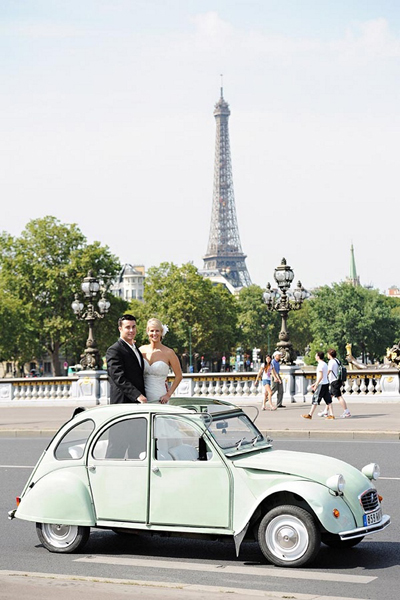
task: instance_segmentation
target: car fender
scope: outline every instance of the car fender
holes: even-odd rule
[[[325,486],[312,481],[299,480],[287,481],[287,478],[285,482],[280,482],[268,488],[265,493],[258,495],[257,499],[248,510],[246,515],[236,522],[234,524],[235,535],[239,535],[241,531],[247,527],[253,516],[259,509],[265,501],[272,500],[274,495],[279,493],[286,492],[292,493],[304,500],[314,514],[325,530],[331,533],[336,534],[343,530],[352,529],[356,524],[355,516],[345,501],[344,496],[335,493]],[[339,516],[335,517],[336,511],[339,511]]]
[[[94,526],[96,521],[92,500],[85,467],[81,466],[73,468],[54,471],[45,475],[26,490],[16,511],[15,518],[42,523],[58,523],[68,525]]]

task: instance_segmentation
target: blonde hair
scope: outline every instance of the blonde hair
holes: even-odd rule
[[[163,334],[163,326],[161,321],[157,318],[150,318],[147,323],[146,330],[146,332],[148,332],[151,325],[155,325],[156,327],[160,329],[161,335],[162,338]]]

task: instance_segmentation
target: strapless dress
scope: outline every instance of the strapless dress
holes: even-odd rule
[[[145,392],[147,400],[150,403],[159,402],[160,398],[166,393],[166,388],[165,384],[169,371],[169,365],[163,361],[156,361],[150,365],[148,361],[144,358],[144,376]]]

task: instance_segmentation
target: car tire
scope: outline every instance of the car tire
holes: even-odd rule
[[[311,562],[319,551],[321,540],[321,535],[314,518],[309,512],[297,506],[291,505],[283,505],[272,509],[261,519],[258,530],[258,540],[261,550],[268,561],[277,566],[286,567],[296,567],[303,566]]]
[[[90,532],[90,527],[71,525],[36,523],[36,529],[39,540],[45,548],[51,552],[58,553],[72,553],[83,547],[88,540]]]
[[[344,540],[341,540],[339,536],[333,535],[322,536],[322,542],[329,547],[337,549],[342,549],[351,548],[359,544],[364,538],[364,536],[356,538]]]

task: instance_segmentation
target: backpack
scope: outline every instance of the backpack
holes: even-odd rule
[[[338,359],[335,359],[337,363],[338,367],[337,380],[341,382],[342,384],[345,383],[345,382],[347,378],[347,370]]]

